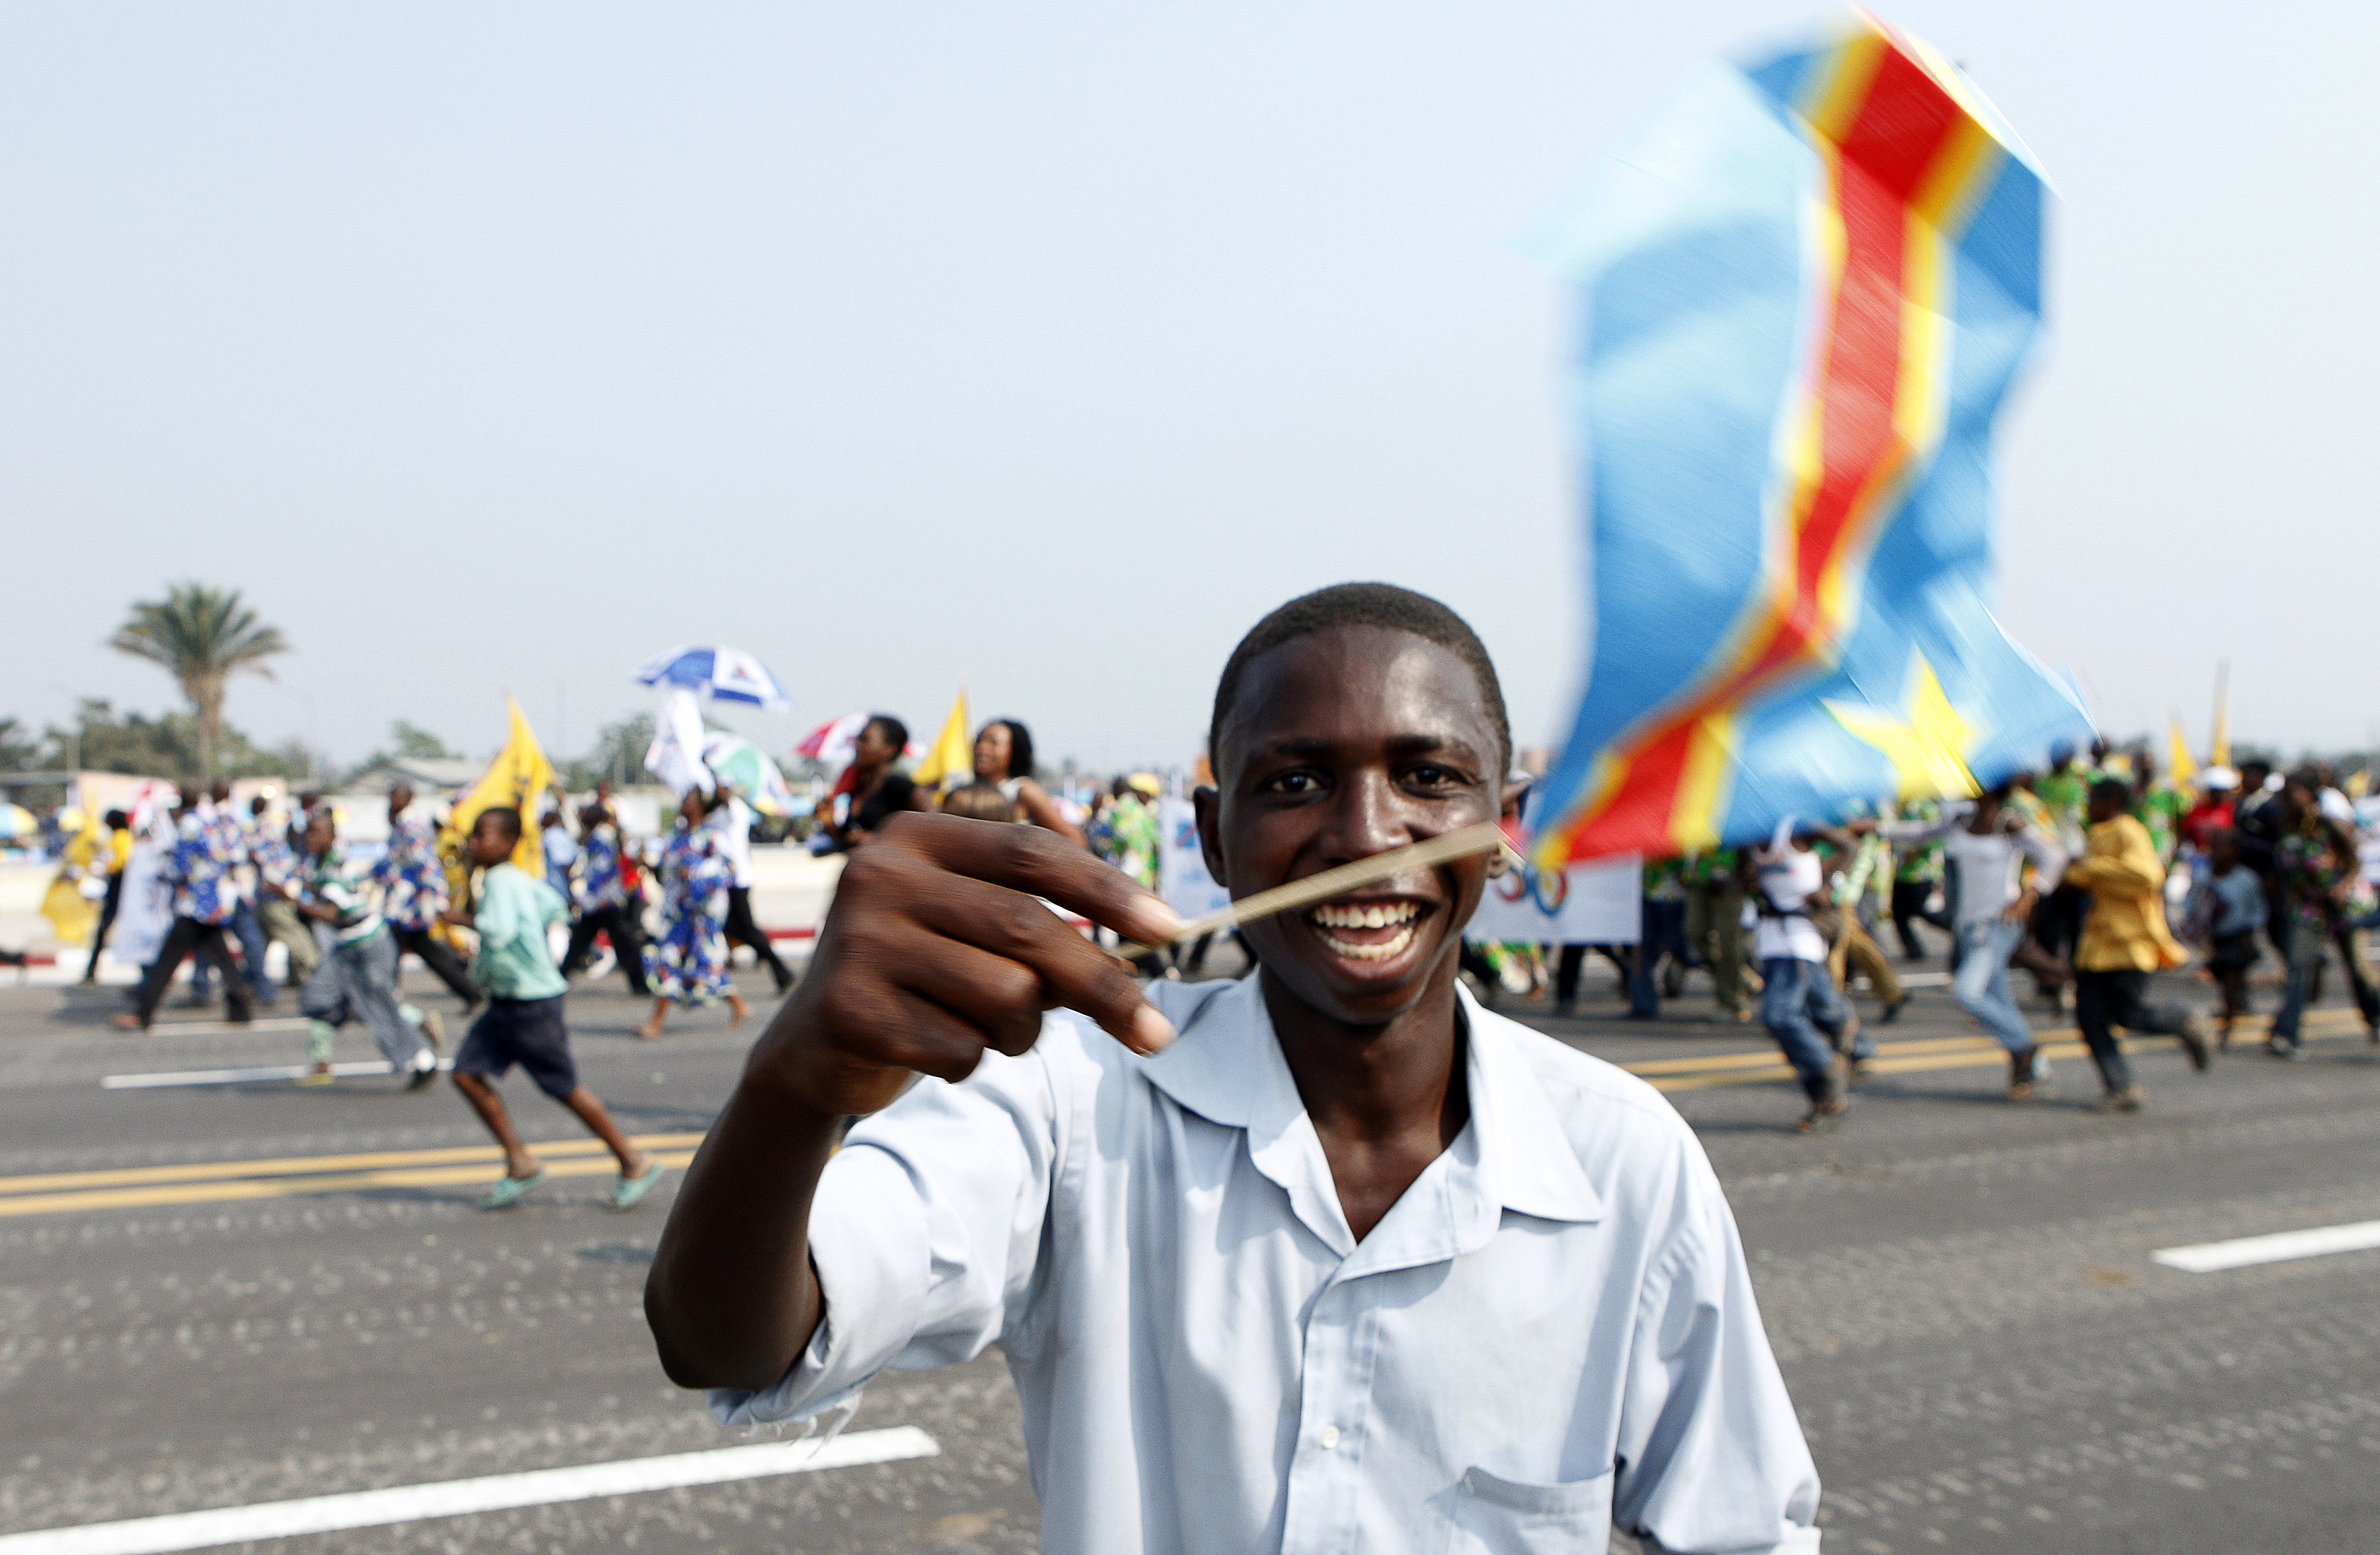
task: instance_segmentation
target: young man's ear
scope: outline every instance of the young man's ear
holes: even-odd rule
[[[1505,779],[1501,796],[1500,818],[1506,820],[1515,820],[1519,819],[1525,801],[1536,780],[1526,771],[1515,771]]]
[[[1211,878],[1228,890],[1231,883],[1218,845],[1220,794],[1216,786],[1201,785],[1193,790],[1192,797],[1202,856]]]

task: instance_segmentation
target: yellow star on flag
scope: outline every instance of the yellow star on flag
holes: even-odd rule
[[[1913,652],[1907,713],[1826,700],[1824,706],[1849,732],[1884,753],[1894,766],[1900,784],[1899,797],[1908,799],[1943,796],[1972,796],[1981,791],[1964,754],[1975,731],[1950,703],[1924,654]]]

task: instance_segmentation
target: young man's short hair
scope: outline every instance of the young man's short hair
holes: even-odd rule
[[[2121,804],[2130,804],[2135,794],[2130,783],[2116,779],[2100,779],[2090,784],[2089,795],[2093,800],[2107,800]]]
[[[1509,720],[1496,671],[1482,641],[1462,617],[1440,601],[1413,590],[1383,582],[1337,584],[1296,598],[1276,608],[1249,630],[1231,654],[1220,678],[1211,714],[1208,750],[1220,759],[1221,730],[1232,712],[1246,665],[1264,653],[1298,638],[1342,627],[1367,626],[1406,633],[1446,649],[1472,670],[1497,737],[1498,779],[1507,777],[1512,748]]]
[[[492,820],[516,844],[523,833],[523,820],[519,810],[512,807],[492,807],[481,811],[474,823],[475,827]]]

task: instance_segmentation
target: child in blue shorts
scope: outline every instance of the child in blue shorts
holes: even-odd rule
[[[548,925],[567,920],[568,907],[552,886],[508,862],[523,833],[520,812],[505,806],[481,811],[466,844],[469,862],[485,868],[474,911],[443,914],[446,921],[474,928],[480,939],[471,976],[488,996],[488,1007],[472,1025],[455,1061],[453,1078],[505,1151],[506,1174],[484,1196],[482,1209],[511,1207],[543,1180],[546,1172],[516,1135],[494,1083],[518,1063],[540,1089],[575,1113],[614,1154],[621,1172],[609,1202],[616,1209],[631,1209],[650,1190],[664,1170],[625,1138],[601,1100],[578,1080],[562,1011],[565,984],[547,941]]]

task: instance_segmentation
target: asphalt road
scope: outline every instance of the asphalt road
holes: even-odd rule
[[[2092,1116],[2085,1063],[2061,1056],[2059,1098],[2016,1106],[1998,1096],[2004,1069],[1936,987],[1920,989],[1839,1133],[1804,1139],[1785,1127],[1799,1107],[1755,1028],[1710,1023],[1698,989],[1657,1025],[1624,1022],[1600,982],[1571,1021],[1523,1003],[1512,1014],[1659,1082],[1703,1135],[1742,1222],[1767,1325],[1824,1474],[1829,1550],[2364,1551],[2380,1544],[2380,1251],[2348,1252],[2195,1274],[2151,1261],[2152,1250],[2380,1219],[2380,1056],[2343,1011],[2322,1017],[2308,1063],[2286,1066],[2250,1047],[2197,1077],[2168,1043],[2144,1049],[2145,1113]],[[115,992],[0,987],[0,1555],[72,1548],[7,1536],[168,1514],[680,1455],[777,1440],[726,1433],[658,1373],[638,1312],[639,1288],[673,1184],[627,1216],[605,1210],[606,1168],[565,1116],[516,1079],[513,1105],[565,1174],[509,1213],[479,1212],[477,1192],[499,1169],[458,1097],[369,1076],[308,1090],[282,1080],[105,1089],[103,1077],[297,1063],[305,1040],[285,1002],[247,1033],[188,1020],[140,1039],[105,1029]],[[1032,1550],[1037,1519],[1010,1388],[995,1354],[957,1370],[880,1379],[839,1441],[924,1455],[219,1546],[269,1551]],[[633,1130],[682,1155],[730,1086],[747,1036],[699,1014],[654,1044],[628,1034],[643,1009],[609,989],[573,995],[573,1026],[585,1075]],[[352,1035],[342,1058],[374,1056]]]

